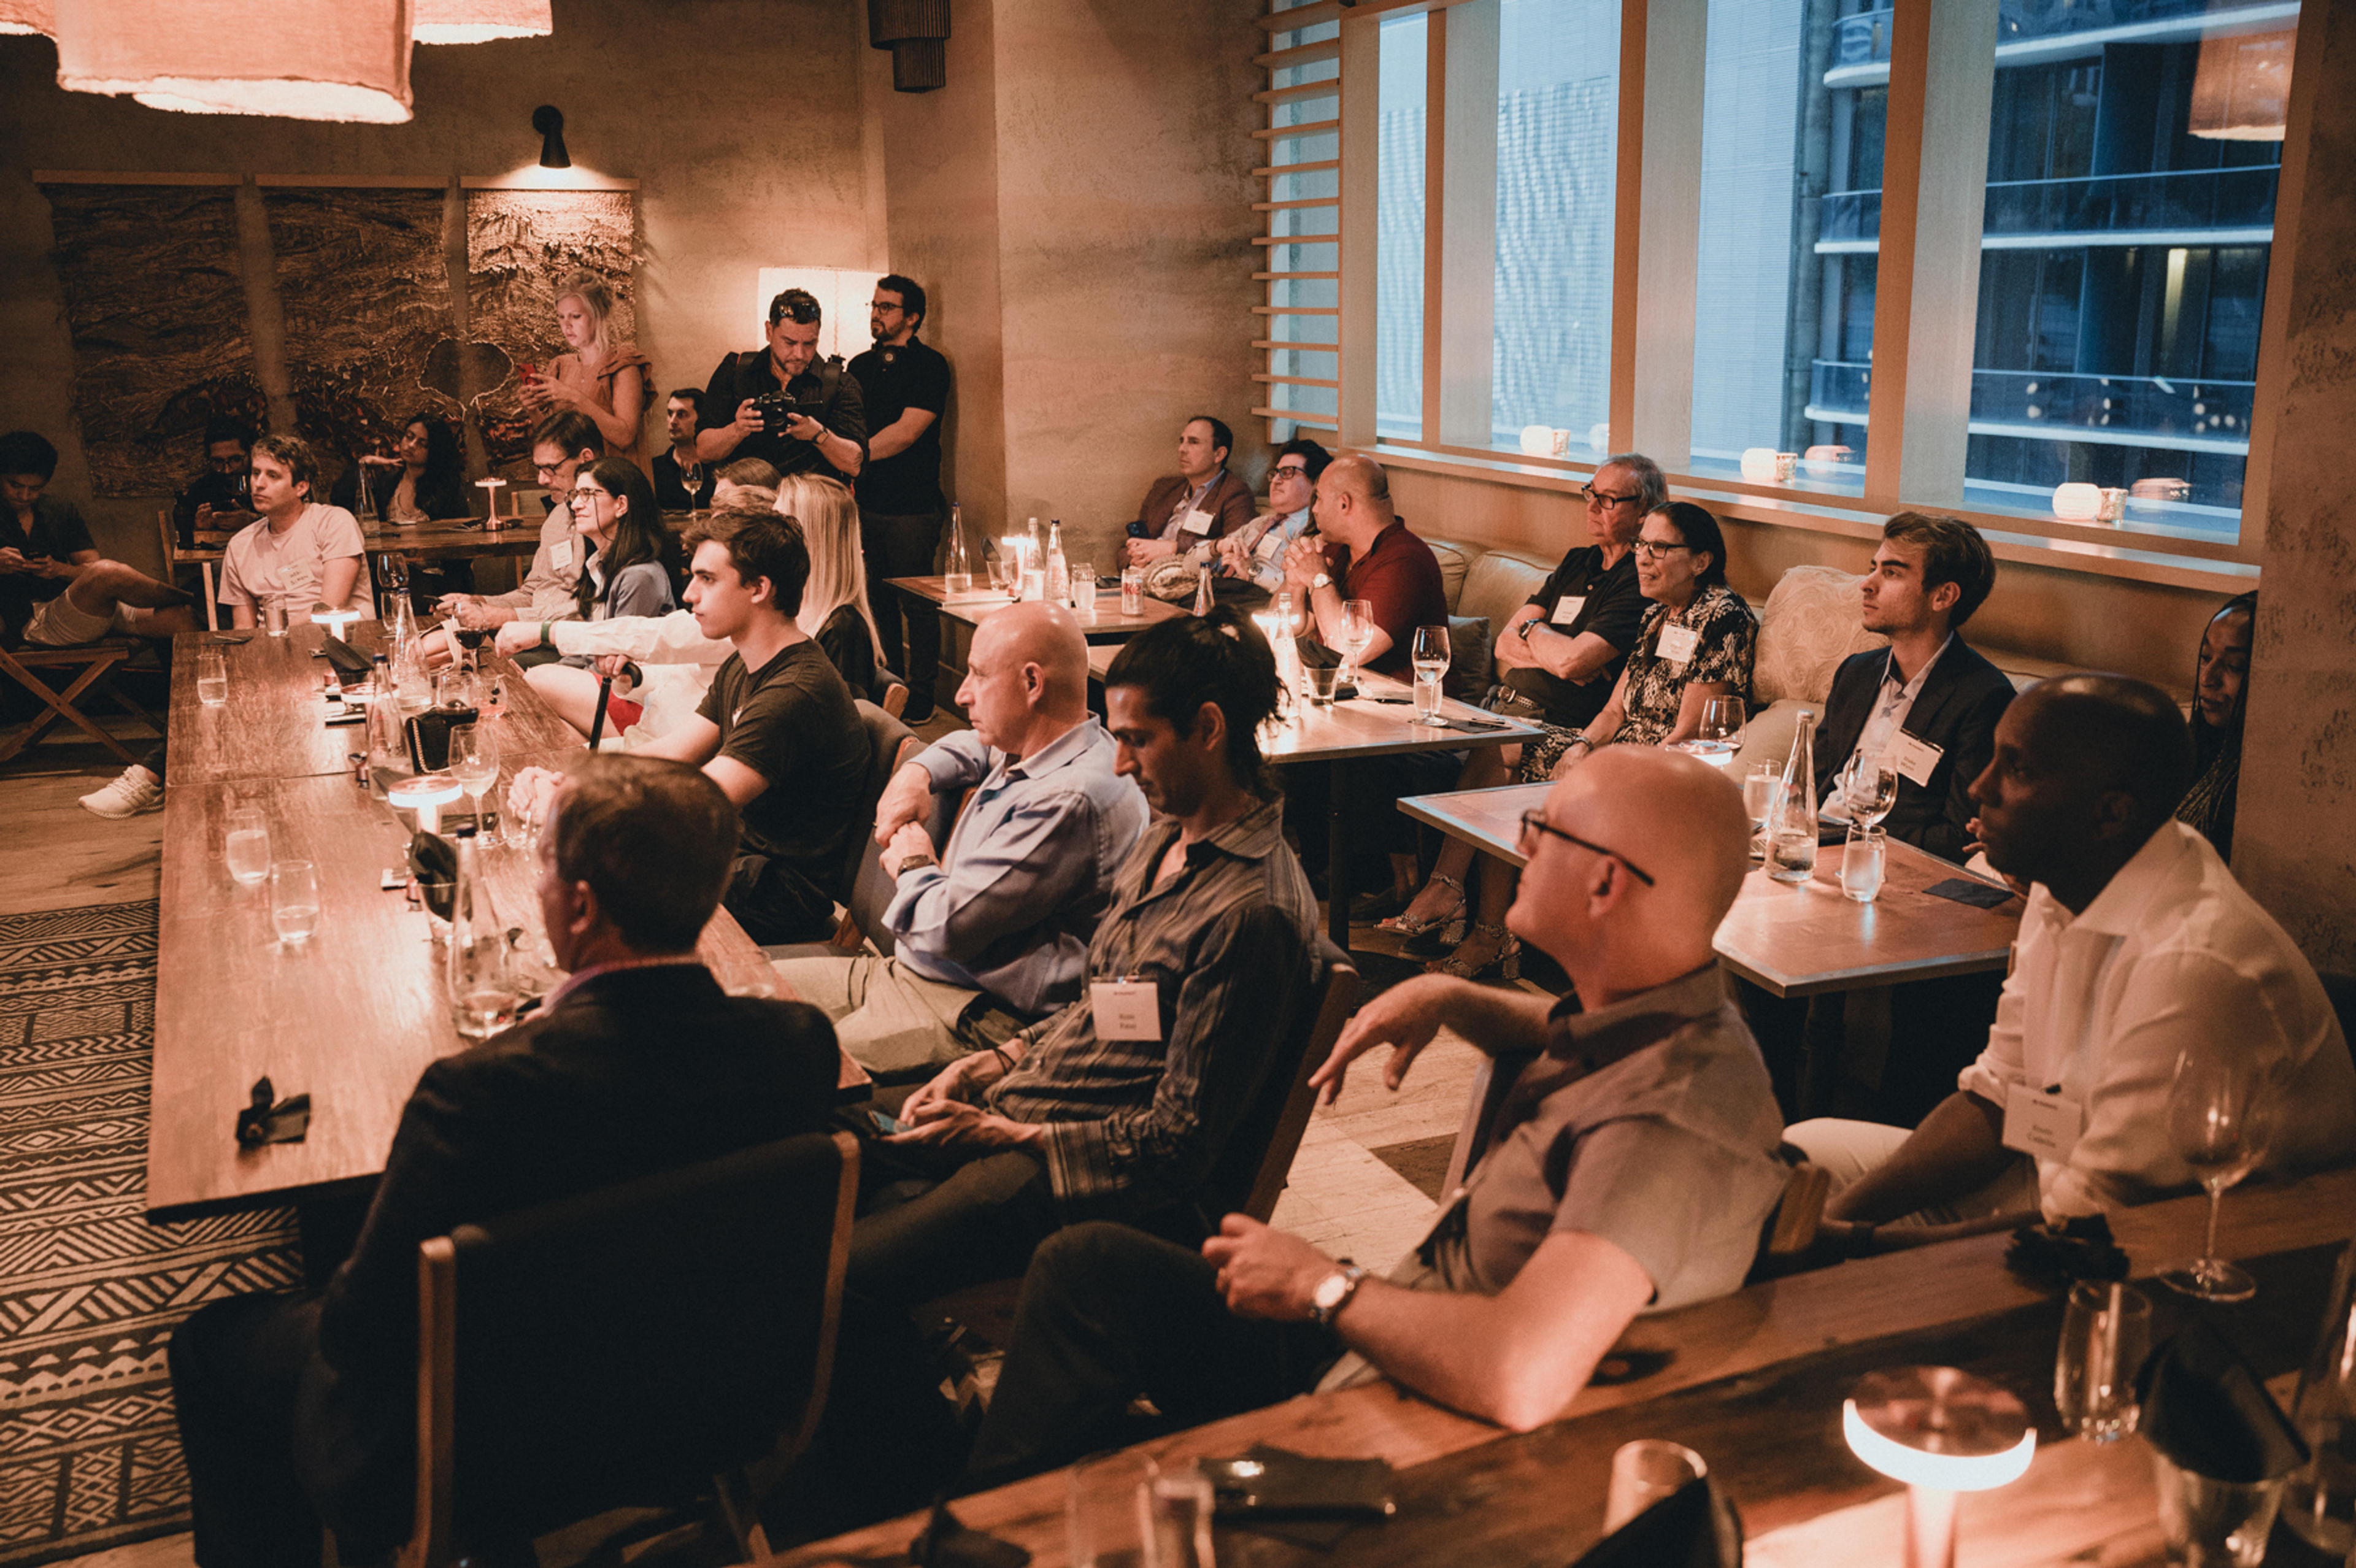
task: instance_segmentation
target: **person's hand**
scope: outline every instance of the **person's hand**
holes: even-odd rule
[[[911,763],[895,771],[878,802],[874,829],[875,841],[881,846],[890,845],[903,828],[912,824],[928,822],[935,807],[930,775],[923,767]],[[929,853],[931,848],[928,837],[925,848]]]
[[[1305,536],[1296,539],[1286,549],[1283,564],[1286,587],[1303,596],[1302,603],[1306,604],[1306,596],[1312,590],[1316,576],[1326,570],[1326,561],[1321,543]]]
[[[594,660],[593,668],[599,677],[615,680],[616,695],[622,695],[637,684],[633,661],[626,655],[616,654],[601,656]]]
[[[1230,1311],[1238,1316],[1279,1321],[1307,1321],[1313,1317],[1315,1287],[1337,1271],[1337,1264],[1306,1242],[1240,1213],[1230,1213],[1222,1221],[1220,1233],[1203,1242],[1202,1254],[1218,1269],[1216,1283]]]
[[[1309,1083],[1320,1092],[1320,1103],[1331,1105],[1341,1093],[1349,1064],[1368,1051],[1387,1043],[1392,1051],[1384,1072],[1384,1083],[1394,1091],[1399,1088],[1414,1058],[1434,1037],[1443,1019],[1447,999],[1462,982],[1441,976],[1419,976],[1392,987],[1364,1005],[1342,1032],[1326,1061],[1317,1068]]]
[[[913,1100],[903,1107],[902,1121],[912,1124],[909,1130],[884,1140],[894,1145],[955,1148],[1014,1148],[1034,1144],[1044,1136],[1044,1126],[1016,1122],[965,1101],[928,1102],[921,1108],[915,1107]]]
[[[827,428],[818,420],[812,417],[797,413],[787,414],[785,432],[794,439],[814,443],[828,432]]]
[[[70,580],[79,575],[80,568],[71,561],[51,557],[37,557],[29,560],[26,568],[30,573],[43,578]]]
[[[760,433],[765,427],[755,400],[746,399],[741,402],[733,423],[740,439]]]
[[[509,656],[538,647],[541,644],[541,623],[517,621],[499,626],[497,630],[493,644],[495,651],[501,656]],[[449,602],[446,598],[444,602],[444,609],[448,608]],[[466,625],[462,614],[460,624]]]
[[[1167,558],[1176,553],[1176,547],[1173,542],[1154,539],[1131,539],[1127,543],[1128,561],[1133,565],[1147,565],[1156,560]]]
[[[502,616],[492,607],[487,605],[479,598],[471,596],[455,596],[460,600],[452,612],[461,627],[470,630],[487,630],[516,624],[517,617]]]
[[[1223,570],[1229,575],[1239,578],[1249,578],[1252,574],[1252,551],[1242,535],[1226,535],[1213,542]]]
[[[198,506],[194,511],[191,523],[192,529],[199,531],[210,528],[215,509],[209,502]]]
[[[27,559],[16,547],[0,547],[0,574],[16,574],[27,572],[31,569]]]
[[[981,1050],[951,1061],[903,1104],[901,1118],[913,1123],[938,1113],[936,1107],[974,1101],[1003,1073],[1003,1065],[996,1052]]]
[[[933,857],[936,851],[924,825],[911,822],[902,826],[884,847],[882,859],[886,868],[894,868],[909,858],[917,856]]]
[[[517,771],[507,798],[509,809],[527,821],[536,823],[545,820],[547,805],[562,782],[562,774],[553,770],[535,765]]]

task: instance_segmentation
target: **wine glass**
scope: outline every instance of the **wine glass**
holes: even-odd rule
[[[1745,701],[1738,696],[1713,696],[1705,699],[1694,740],[1688,743],[1687,750],[1716,767],[1730,766],[1738,747],[1739,738],[1748,718]]]
[[[1448,720],[1441,715],[1442,682],[1451,664],[1449,630],[1443,624],[1418,626],[1414,632],[1410,653],[1416,691],[1417,722],[1432,727],[1446,727]]]
[[[1866,827],[1878,827],[1894,807],[1898,776],[1894,769],[1879,759],[1869,761],[1861,752],[1852,755],[1838,779],[1838,789],[1854,825]]]
[[[454,725],[449,732],[448,771],[469,797],[482,844],[493,846],[498,842],[497,835],[483,831],[485,796],[498,779],[499,769],[498,749],[486,726],[478,722]]]
[[[1359,663],[1365,650],[1372,642],[1376,627],[1371,602],[1361,599],[1344,601],[1342,641],[1346,657],[1341,679],[1344,684],[1355,685],[1359,672]]]
[[[2245,1300],[2255,1293],[2255,1281],[2244,1271],[2217,1255],[2215,1235],[2222,1192],[2246,1176],[2264,1157],[2271,1130],[2273,1104],[2266,1067],[2245,1051],[2222,1044],[2211,1048],[2188,1047],[2178,1059],[2167,1104],[2168,1131],[2174,1151],[2190,1165],[2210,1199],[2203,1254],[2190,1264],[2163,1273],[2159,1278],[2171,1288],[2204,1300],[2226,1302]]]

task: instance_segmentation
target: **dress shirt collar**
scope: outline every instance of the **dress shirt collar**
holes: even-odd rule
[[[645,958],[596,965],[573,972],[544,999],[538,1011],[541,1017],[552,1014],[576,992],[594,979],[606,975],[628,971],[669,966],[705,968],[702,959],[691,956]]]
[[[1717,1015],[1726,1000],[1725,987],[1718,961],[1714,960],[1677,978],[1599,1009],[1580,1011],[1575,992],[1559,1000],[1547,1016],[1548,1054],[1594,1072],[1629,1056],[1693,1022]]]
[[[2079,914],[2073,916],[2041,883],[2037,886],[2049,906],[2048,921],[2055,929],[2121,936],[2131,934],[2144,920],[2172,914],[2179,901],[2168,886],[2179,874],[2186,856],[2194,852],[2185,839],[2198,839],[2198,833],[2174,819],[2162,824]]]
[[[1037,751],[1019,758],[1001,757],[1001,768],[1006,778],[1036,779],[1082,759],[1094,747],[1096,735],[1102,728],[1093,713]]]
[[[1282,796],[1259,804],[1188,846],[1184,861],[1189,868],[1200,866],[1221,854],[1245,861],[1264,859],[1282,844]],[[1139,857],[1143,879],[1138,891],[1149,897],[1155,891],[1154,877],[1162,857],[1181,830],[1175,819],[1161,816],[1147,828],[1152,853]]]
[[[1945,652],[1956,641],[1956,634],[1953,630],[1911,679],[1899,683],[1899,668],[1895,662],[1894,650],[1886,657],[1883,687],[1885,690],[1892,684],[1901,685],[1897,700],[1911,706],[1918,697],[1930,674]]]

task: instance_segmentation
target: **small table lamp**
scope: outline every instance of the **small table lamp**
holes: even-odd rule
[[[345,609],[317,608],[312,613],[311,619],[327,628],[327,634],[348,642],[348,628],[364,617],[359,613]]]
[[[1953,1368],[1918,1365],[1875,1372],[1861,1380],[1843,1406],[1844,1435],[1856,1456],[1873,1469],[1908,1485],[1906,1568],[1954,1568],[1957,1492],[2001,1488],[2024,1474],[2035,1451],[2036,1435],[2024,1404],[1997,1385]]]
[[[501,525],[498,491],[509,483],[502,478],[491,477],[477,482],[477,487],[485,489],[487,496],[487,528],[497,530]]]
[[[439,833],[440,807],[460,798],[464,791],[455,777],[445,773],[426,773],[398,782],[388,792],[388,801],[395,809],[414,812],[418,832]]]

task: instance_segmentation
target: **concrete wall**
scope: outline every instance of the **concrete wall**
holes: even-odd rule
[[[552,38],[418,48],[412,60],[415,120],[404,126],[343,125],[157,112],[123,101],[57,90],[53,45],[41,37],[0,37],[0,429],[31,427],[48,432],[64,453],[55,489],[83,505],[104,549],[140,562],[155,559],[153,502],[89,504],[88,479],[70,415],[71,352],[51,251],[48,205],[29,176],[34,168],[353,176],[498,176],[537,161],[532,107],[551,101],[565,112],[567,145],[580,171],[638,180],[646,258],[637,276],[640,340],[663,387],[705,380],[723,352],[760,344],[755,275],[759,265],[860,266],[882,258],[862,123],[866,49],[863,7],[833,0],[564,0]]]
[[[2309,26],[2302,26],[2297,71],[2319,70],[2289,288],[2289,383],[2274,436],[2263,581],[2255,634],[2233,864],[2237,876],[2290,932],[2319,967],[2356,973],[2356,501],[2348,481],[2349,434],[2356,426],[2356,192],[2343,173],[2356,164],[2356,126],[2344,111],[2356,98],[2356,11],[2335,5],[2303,21],[2323,35],[2323,48],[2312,49]]]

